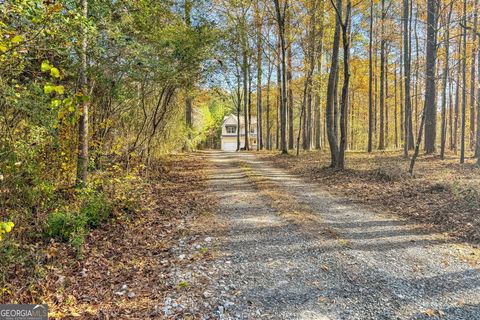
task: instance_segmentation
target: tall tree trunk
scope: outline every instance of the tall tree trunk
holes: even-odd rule
[[[385,6],[385,0],[381,0],[381,37],[380,60],[380,124],[379,139],[379,143],[378,150],[385,150],[385,48],[386,44],[385,35],[385,19],[386,15]]]
[[[266,146],[267,150],[271,150],[272,148],[271,124],[271,121],[270,116],[271,118],[270,111],[271,107],[270,102],[271,79],[272,71],[272,66],[270,60],[266,59],[268,60],[268,73],[267,78],[266,99]]]
[[[85,186],[87,182],[88,176],[89,139],[89,106],[88,102],[83,102],[81,108],[81,114],[79,119],[78,138],[78,147],[77,170],[76,180],[78,185]],[[84,96],[88,95],[87,80],[87,44],[88,30],[86,26],[84,26],[82,31],[81,48],[81,52],[80,56],[81,60],[80,81],[80,87]],[[85,19],[88,19],[88,0],[82,0],[82,13]]]
[[[400,60],[399,81],[399,90],[400,98],[399,96],[400,108],[400,140],[403,145],[403,143],[405,139],[404,131],[405,133],[404,120],[404,82],[403,65],[404,61],[403,56],[403,42],[401,42],[400,47]]]
[[[410,140],[413,139],[412,129],[411,104],[411,96],[410,92],[411,76],[411,51],[410,49],[411,41],[409,21],[410,7],[409,0],[404,0],[403,5],[404,13],[403,11],[404,27],[403,31],[404,35],[404,39],[403,37],[404,44],[403,48],[404,52],[403,56],[404,60],[404,71],[405,79],[404,83],[405,89],[405,118],[404,123],[405,129],[404,138],[405,136],[404,145],[404,157],[408,157],[408,151],[410,148]]]
[[[249,106],[249,77],[248,56],[247,49],[248,43],[246,38],[247,36],[245,33],[242,37],[242,65],[243,87],[243,95],[244,117],[244,150],[250,150],[249,141],[249,114],[248,110]],[[246,31],[243,32],[246,33]]]
[[[281,117],[280,122],[281,128],[280,132],[281,138],[281,150],[283,154],[288,154],[287,137],[287,126],[286,128],[287,120],[287,91],[286,84],[287,80],[286,73],[287,68],[286,63],[286,54],[287,52],[285,34],[285,16],[288,9],[288,0],[285,0],[283,8],[280,4],[278,0],[274,0],[276,11],[277,21],[279,29],[279,35],[281,51],[281,76],[282,80],[281,105]]]
[[[335,127],[335,100],[336,92],[335,88],[338,75],[338,61],[340,41],[341,12],[336,18],[332,54],[330,72],[328,79],[326,109],[326,120],[327,134],[331,155],[331,167],[338,167],[339,150],[337,134]],[[336,3],[337,8],[342,8],[342,0],[337,0]]]
[[[189,150],[190,148],[189,142],[192,137],[193,117],[192,112],[193,114],[193,98],[191,94],[191,84],[186,86],[185,93],[185,124],[187,128],[188,132],[188,140],[186,143],[185,149]],[[184,3],[185,24],[189,29],[191,26],[191,18],[192,0],[185,0]]]
[[[285,40],[287,48],[287,75],[286,73],[287,81],[287,88],[288,92],[287,95],[288,99],[286,112],[288,116],[288,148],[293,150],[294,146],[294,114],[293,105],[294,97],[293,99],[292,70],[292,65],[293,53],[291,37],[292,39],[291,11],[288,7],[286,11],[285,24],[286,40]]]
[[[435,143],[436,139],[436,119],[437,115],[436,98],[436,89],[435,74],[436,70],[437,48],[437,14],[438,10],[437,5],[437,0],[428,0],[427,17],[427,40],[426,63],[425,99],[425,152],[428,154],[434,153],[436,149]]]
[[[414,91],[415,89],[414,96],[414,110],[413,114],[414,126],[414,132],[418,133],[419,129],[418,117],[419,115],[419,95],[420,97],[419,91],[422,89],[418,87],[422,84],[420,84],[420,58],[419,53],[420,51],[418,31],[418,14],[419,16],[418,7],[418,2],[417,5],[417,9],[415,15],[414,31],[415,41],[415,53],[416,57],[415,62],[415,82]]]
[[[398,105],[397,92],[398,94],[397,85],[397,65],[395,61],[394,68],[394,139],[395,147],[397,150],[399,145],[398,136]]]
[[[463,86],[462,91],[462,112],[461,135],[461,142],[460,163],[464,164],[465,160],[465,147],[466,115],[466,88],[467,84],[466,73],[466,67],[467,45],[466,40],[467,42],[467,31],[465,28],[463,31],[463,50],[462,55],[463,53],[462,60],[462,82]],[[463,25],[466,26],[467,24],[467,0],[464,0]]]
[[[369,96],[368,99],[369,103],[368,116],[368,142],[367,151],[372,153],[373,145],[373,127],[374,123],[373,92],[373,30],[374,8],[374,1],[370,0],[370,17],[369,22],[370,20],[369,27],[369,83],[368,92]]]
[[[388,58],[389,54],[389,47],[387,43],[386,47],[385,60],[385,147],[386,149],[389,145],[389,115],[390,117],[389,110],[389,94],[390,96],[389,89],[389,62]]]
[[[260,16],[259,0],[257,0],[255,8],[256,19],[257,37],[257,88],[256,92],[257,96],[257,150],[263,150],[263,141],[262,110],[262,77],[263,73],[262,66],[262,37],[263,17]]]
[[[470,149],[475,151],[475,134],[476,96],[476,87],[475,83],[476,77],[476,63],[477,53],[476,55],[477,47],[477,34],[478,12],[478,0],[475,0],[473,6],[474,21],[473,26],[472,36],[471,63],[471,69],[470,96]]]
[[[239,65],[237,68],[237,86],[236,90],[237,94],[237,146],[236,151],[239,151],[241,147],[241,136],[240,138],[241,130],[241,117],[240,119],[242,100],[242,96],[241,92],[242,90],[241,80],[240,69],[239,71],[240,67]]]
[[[457,53],[459,58],[457,69],[456,79],[455,110],[454,122],[453,137],[453,149],[457,154],[458,150],[458,135],[460,112],[460,94],[461,83],[460,78],[462,71],[462,58],[461,60],[462,55],[463,41],[462,37],[460,35],[458,43],[458,49]],[[461,31],[461,27],[460,28]]]
[[[447,100],[447,93],[449,62],[450,38],[450,25],[451,17],[453,9],[453,3],[452,1],[449,7],[449,11],[445,26],[446,31],[445,34],[445,56],[443,76],[442,83],[442,94],[441,117],[441,149],[440,156],[443,161],[445,152],[446,139],[447,129],[446,108]]]
[[[323,82],[322,79],[322,67],[323,69],[322,61],[323,57],[324,35],[324,30],[325,8],[325,2],[321,0],[320,7],[320,14],[319,37],[319,43],[317,59],[317,67],[318,81],[317,88],[315,96],[315,128],[316,132],[315,139],[315,148],[319,150],[322,148],[322,131],[323,133],[322,119],[321,104],[322,106],[321,91]]]
[[[276,55],[277,61],[276,67],[277,89],[277,96],[276,103],[277,107],[276,118],[276,149],[279,150],[281,149],[280,138],[280,121],[282,110],[282,82],[281,59],[281,49],[280,36],[278,33],[277,46],[277,57]]]
[[[477,98],[476,105],[477,109],[476,114],[477,118],[476,125],[477,126],[476,131],[476,140],[475,157],[477,157],[477,165],[479,165],[480,167],[480,83],[478,83],[477,86]],[[477,73],[480,78],[480,50],[478,47],[477,49],[477,56],[478,54],[477,61]],[[478,14],[478,6],[477,7],[476,13]],[[476,4],[478,5],[478,1]]]
[[[304,144],[303,146],[304,150],[311,150],[312,144],[312,93],[312,80],[315,69],[316,43],[316,26],[317,2],[318,1],[314,0],[312,4],[312,13],[310,19],[310,30],[308,36],[308,59],[307,63],[308,67],[306,74],[305,82],[304,87],[304,94],[303,98],[302,107],[305,110],[304,115]]]
[[[348,118],[348,104],[350,73],[350,31],[351,33],[350,26],[352,5],[351,0],[347,0],[345,21],[342,26],[343,57],[343,69],[344,73],[341,99],[340,124],[340,142],[338,162],[337,168],[341,169],[345,169],[345,152],[348,144],[347,140]],[[342,6],[337,7],[341,10]]]

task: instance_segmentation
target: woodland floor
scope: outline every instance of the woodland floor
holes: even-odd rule
[[[289,169],[292,173],[300,175],[310,181],[314,181],[330,193],[362,204],[369,205],[369,209],[382,213],[387,212],[409,217],[423,224],[422,228],[431,228],[468,241],[480,243],[480,169],[476,164],[476,159],[466,159],[466,164],[459,164],[458,156],[449,153],[443,161],[437,156],[418,156],[413,178],[407,174],[410,161],[403,158],[400,152],[377,152],[370,154],[362,152],[352,152],[347,154],[347,170],[341,171],[329,168],[329,154],[322,152],[301,153],[299,157],[274,154],[265,152],[260,155],[263,160],[269,161],[282,168]]]
[[[322,168],[316,153],[298,158],[275,156],[271,154],[205,152],[168,157],[149,178],[142,200],[144,207],[137,216],[113,221],[92,232],[80,257],[48,265],[43,295],[54,319],[356,319],[480,319],[480,250],[474,244],[461,242],[456,236],[473,239],[476,234],[459,225],[421,218],[446,197],[450,199],[452,190],[470,190],[468,185],[452,182],[454,188],[426,177],[431,163],[426,157],[420,160],[416,179],[405,178],[394,164],[385,167],[386,155],[366,161],[358,154],[349,164],[357,169],[344,173]],[[394,199],[404,184],[410,184],[410,203],[402,198]],[[417,218],[402,218],[392,212],[397,210]],[[462,170],[459,166],[448,171],[452,177]],[[468,209],[449,207],[462,216]],[[453,194],[464,202],[466,198],[462,192]],[[287,161],[299,163],[286,170]],[[376,168],[370,167],[377,161],[381,164]],[[428,197],[420,194],[429,190]],[[475,200],[476,194],[467,195]]]

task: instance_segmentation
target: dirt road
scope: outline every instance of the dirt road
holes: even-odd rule
[[[458,243],[440,234],[426,233],[420,225],[393,216],[381,215],[331,195],[320,186],[303,180],[256,158],[254,154],[210,152],[207,157],[214,163],[209,182],[219,200],[218,217],[228,222],[227,231],[221,237],[216,249],[222,254],[222,273],[226,276],[222,280],[230,298],[217,307],[216,314],[225,319],[480,319],[480,272],[478,266],[479,250],[467,245]]]

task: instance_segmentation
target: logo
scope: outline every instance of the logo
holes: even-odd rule
[[[27,304],[11,304],[1,305],[0,303],[0,320],[48,320],[48,306],[44,304],[43,305]]]

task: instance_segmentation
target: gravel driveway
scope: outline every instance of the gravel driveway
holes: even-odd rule
[[[256,158],[255,154],[210,152],[208,156],[215,166],[209,181],[219,200],[218,217],[228,222],[228,231],[221,238],[217,248],[223,256],[219,261],[224,277],[222,282],[230,291],[231,300],[217,306],[216,317],[224,319],[454,319],[480,319],[480,274],[478,266],[479,250],[438,234],[425,232],[423,228],[410,221],[391,216],[374,213],[364,208],[328,194],[321,186],[303,180]],[[314,215],[315,219],[302,219],[302,212],[297,212],[298,219],[283,214],[273,198],[256,184],[259,179],[269,182],[269,188],[285,201]]]

